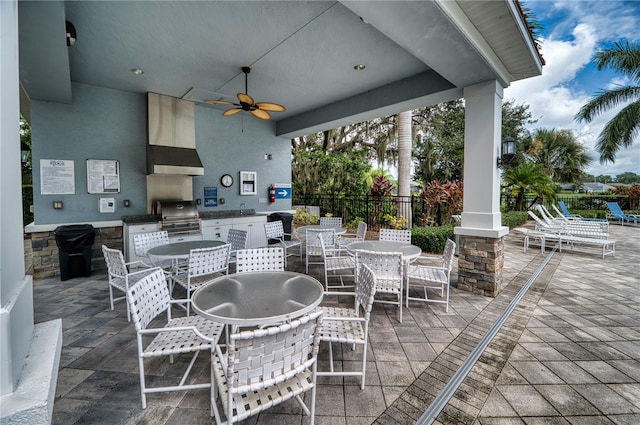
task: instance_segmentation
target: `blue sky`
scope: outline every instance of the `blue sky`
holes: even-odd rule
[[[504,99],[514,99],[517,104],[528,104],[533,118],[539,120],[530,129],[543,128],[570,129],[591,154],[593,160],[586,172],[596,175],[606,174],[614,176],[629,171],[640,175],[640,139],[636,140],[632,147],[618,151],[615,164],[599,164],[599,154],[594,149],[595,142],[603,127],[617,110],[605,113],[590,123],[577,123],[573,118],[579,109],[584,104],[600,90],[609,88],[617,84],[630,84],[622,75],[606,70],[598,71],[591,61],[595,52],[617,40],[625,39],[636,42],[640,41],[640,1],[614,1],[610,0],[590,1],[586,0],[534,1],[521,0],[523,5],[532,10],[543,27],[542,53],[546,62],[542,75],[513,83],[505,92]]]

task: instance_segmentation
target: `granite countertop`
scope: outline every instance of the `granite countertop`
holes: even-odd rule
[[[138,215],[122,216],[121,219],[124,224],[137,224],[156,223],[161,221],[161,216],[153,214],[148,214],[144,215]]]
[[[232,218],[261,215],[265,215],[260,213],[256,213],[254,209],[244,209],[242,214],[240,214],[240,210],[207,211],[200,211],[200,218],[204,220]],[[144,215],[138,215],[122,216],[121,220],[126,225],[135,224],[156,223],[162,220],[161,215],[148,214]]]

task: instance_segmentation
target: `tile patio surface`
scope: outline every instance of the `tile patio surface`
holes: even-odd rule
[[[440,424],[640,424],[640,227],[611,225],[611,238],[618,240],[616,256],[603,259],[595,252],[580,251],[556,252],[435,421]],[[319,377],[315,419],[317,424],[414,424],[474,347],[545,258],[537,248],[523,253],[521,236],[511,232],[505,239],[505,289],[495,300],[456,290],[457,270],[452,271],[453,283],[449,313],[441,305],[412,302],[403,312],[403,323],[397,322],[397,310],[392,306],[374,305],[370,334],[366,388],[361,391],[356,378]],[[134,325],[127,322],[124,302],[117,303],[115,311],[110,311],[106,273],[96,272],[91,278],[77,278],[63,282],[57,278],[34,280],[35,323],[63,318],[63,346],[53,414],[54,424],[215,424],[209,413],[208,390],[152,394],[148,395],[148,408],[141,409]],[[309,422],[293,400],[241,423],[246,424],[303,424]],[[180,375],[189,359],[179,357],[171,368],[168,360],[147,361],[147,372],[153,382],[163,382]],[[335,345],[334,354],[345,368],[355,367],[361,354]],[[201,355],[192,374],[197,381],[208,379],[208,357]],[[291,261],[288,270],[304,271],[304,262]],[[421,264],[436,264],[437,256],[422,255]],[[326,366],[327,348],[322,344],[319,367]],[[310,271],[322,281],[322,269],[318,265]]]

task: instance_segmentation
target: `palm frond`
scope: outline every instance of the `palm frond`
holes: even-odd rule
[[[610,68],[621,73],[629,75],[632,79],[637,80],[640,78],[640,43],[633,43],[626,40],[615,43],[611,47],[596,53],[594,58],[599,70],[606,68]]]
[[[640,133],[640,100],[639,100],[622,109],[615,117],[608,122],[599,136],[595,146],[600,155],[600,162],[604,164],[608,162],[614,163],[616,154],[619,149],[631,146]]]
[[[578,121],[590,122],[598,115],[623,103],[640,99],[640,86],[622,86],[615,89],[609,90],[603,90],[586,104],[581,107],[580,111],[573,117]]]

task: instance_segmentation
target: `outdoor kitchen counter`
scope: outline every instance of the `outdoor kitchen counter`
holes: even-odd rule
[[[252,209],[245,209],[241,215],[239,210],[209,211],[199,211],[201,220],[210,220],[230,218],[235,218],[249,216],[259,216],[265,214],[257,213]],[[122,216],[121,219],[123,224],[138,224],[157,223],[162,221],[161,215],[147,214],[145,215],[136,215]]]

